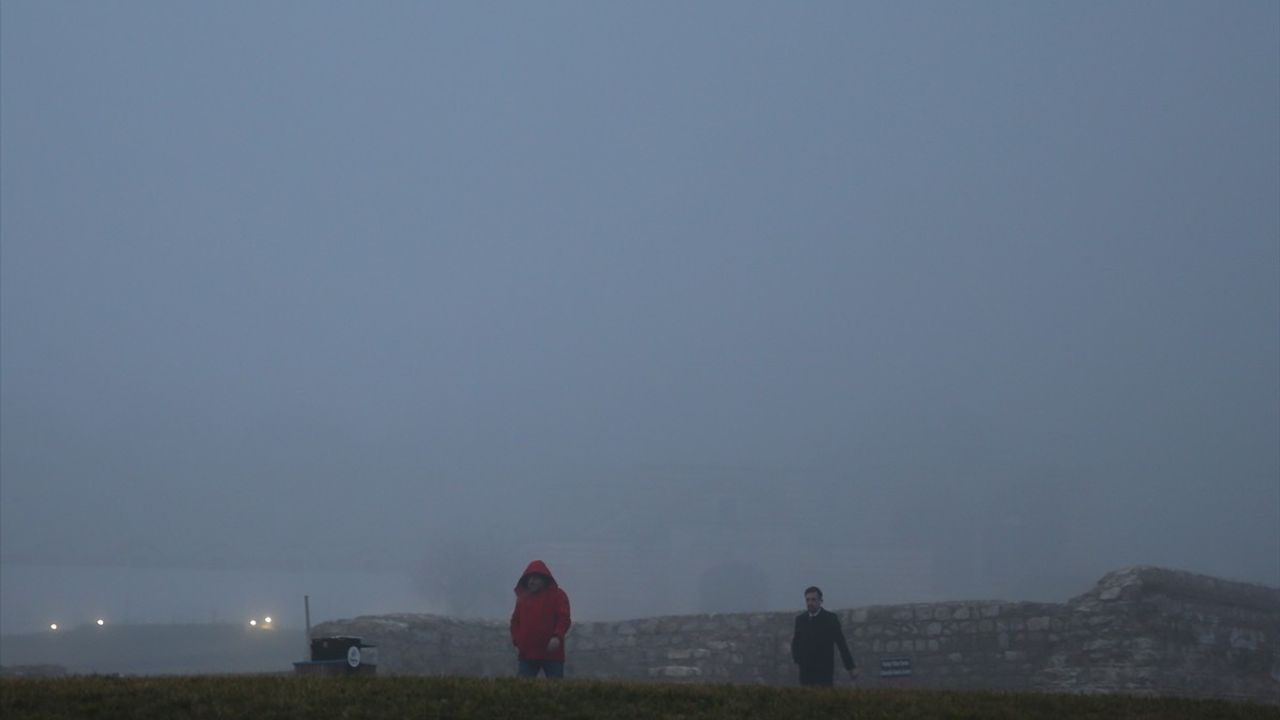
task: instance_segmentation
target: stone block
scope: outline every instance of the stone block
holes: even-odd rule
[[[1228,644],[1234,649],[1239,649],[1256,650],[1258,646],[1258,636],[1253,632],[1248,630],[1232,629],[1229,637]]]
[[[648,672],[649,677],[664,678],[673,678],[680,679],[701,677],[702,673],[701,669],[697,667],[670,665],[669,666],[649,667]]]

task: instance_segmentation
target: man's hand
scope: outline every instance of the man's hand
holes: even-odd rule
[[[552,637],[549,642],[547,648],[548,653],[554,653],[560,648],[561,644],[561,639],[557,637]]]
[[[851,668],[848,672],[851,681],[856,681],[858,677],[859,672],[858,668],[854,667],[856,668]]]

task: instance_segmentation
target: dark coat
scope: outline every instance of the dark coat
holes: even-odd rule
[[[564,662],[565,658],[564,638],[571,624],[569,599],[567,595],[557,584],[546,565],[541,560],[535,560],[526,568],[515,588],[516,603],[511,619],[511,636],[513,645],[518,648],[519,658],[525,660],[548,660]],[[525,585],[525,578],[534,573],[545,576],[548,584],[538,593],[529,592]],[[547,646],[552,636],[561,639],[561,645],[553,652],[547,652]]]
[[[791,649],[793,659],[799,666],[801,684],[810,685],[814,684],[833,685],[834,667],[834,651],[838,648],[845,670],[852,670],[855,666],[838,618],[834,613],[821,609],[816,616],[811,617],[808,612],[802,613],[796,617]]]

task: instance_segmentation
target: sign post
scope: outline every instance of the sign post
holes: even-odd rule
[[[911,657],[893,657],[880,659],[880,678],[885,679],[895,679],[911,677],[913,673]]]

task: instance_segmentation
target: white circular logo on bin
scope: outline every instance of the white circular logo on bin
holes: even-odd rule
[[[347,663],[350,667],[355,668],[359,666],[361,662],[361,653],[359,648],[355,646],[348,647],[347,656]]]

